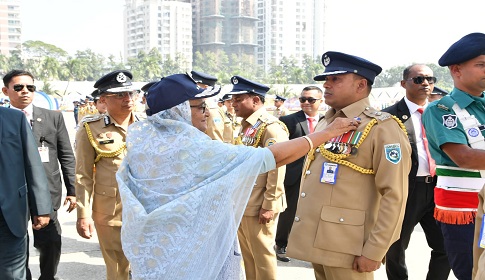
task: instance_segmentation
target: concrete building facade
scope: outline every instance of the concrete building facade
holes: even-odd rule
[[[277,0],[257,0],[257,16],[259,20],[257,23],[257,64],[264,66],[265,70],[268,70],[271,64],[279,64],[283,57],[292,57],[301,65],[306,54],[315,57],[319,57],[323,53],[324,15],[324,0],[295,0],[291,1]]]
[[[136,56],[141,51],[147,53],[154,48],[158,49],[164,59],[180,57],[184,58],[182,66],[190,70],[192,63],[192,9],[190,1],[136,0],[125,0],[125,12],[124,17],[125,21],[124,40],[125,48],[124,53],[125,59]]]
[[[255,9],[255,0],[192,0],[193,12],[193,28],[194,52],[204,52],[208,51],[216,53],[223,51],[229,56],[233,54],[238,55],[246,55],[249,59],[254,60],[256,48],[256,31],[255,27],[258,20]]]
[[[18,50],[21,46],[22,25],[21,16],[21,0],[0,0],[0,53],[4,55],[9,55],[11,51]]]

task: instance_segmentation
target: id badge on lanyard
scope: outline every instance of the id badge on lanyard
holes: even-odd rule
[[[44,163],[48,163],[49,161],[49,148],[44,146],[44,141],[40,141],[42,142],[42,146],[40,147],[38,147],[39,155],[40,153],[41,161]],[[43,138],[42,136],[41,140]]]
[[[339,165],[335,163],[328,162],[324,162],[323,167],[322,165],[322,170],[320,178],[320,182],[330,184],[335,184],[336,182],[336,178],[338,170]]]

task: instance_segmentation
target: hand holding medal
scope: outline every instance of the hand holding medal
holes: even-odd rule
[[[335,129],[335,131],[339,131],[343,130],[344,132],[338,136],[333,138],[324,145],[324,148],[329,151],[336,154],[355,154],[357,151],[355,147],[363,133],[355,131],[360,123],[360,118],[356,117],[353,119],[341,118],[337,118],[331,123],[326,127],[331,129]],[[336,126],[336,129],[333,127]]]

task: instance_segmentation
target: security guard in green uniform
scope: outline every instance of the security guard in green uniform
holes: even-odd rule
[[[323,81],[325,103],[331,107],[315,129],[317,133],[338,117],[355,118],[362,121],[356,132],[349,132],[333,139],[309,152],[304,165],[297,209],[287,248],[287,256],[311,262],[313,266],[316,279],[373,279],[373,272],[379,268],[388,249],[399,237],[406,204],[411,152],[404,125],[390,114],[378,111],[370,107],[369,95],[375,78],[381,71],[381,67],[362,58],[338,52],[327,52],[321,57],[326,72],[315,77],[315,81]]]
[[[238,235],[247,279],[266,280],[276,279],[277,271],[276,254],[273,248],[275,237],[278,214],[286,209],[286,201],[284,189],[284,182],[286,165],[259,175],[254,186],[238,231]],[[246,79],[239,76],[235,76],[230,79],[234,87],[231,91],[234,109],[237,116],[243,118],[241,131],[235,143],[256,147],[267,147],[279,142],[288,141],[288,131],[285,125],[276,118],[267,112],[264,106],[264,97],[269,87]]]
[[[100,98],[99,102],[105,103],[107,107],[107,113],[103,115],[97,115],[90,118],[85,118],[78,130],[76,136],[76,196],[78,201],[77,206],[77,231],[80,236],[87,239],[91,238],[95,227],[106,267],[108,280],[115,279],[129,279],[129,264],[122,250],[120,237],[122,221],[122,206],[115,175],[122,160],[126,154],[126,147],[125,142],[128,125],[138,120],[133,111],[135,105],[133,97],[138,92],[133,88],[131,80],[134,76],[127,70],[110,72],[98,80],[94,86],[98,91]]]
[[[450,93],[439,100],[432,103],[425,110],[422,117],[428,141],[430,153],[436,164],[437,183],[434,191],[435,205],[434,216],[443,233],[445,247],[452,270],[457,279],[472,279],[472,271],[476,269],[480,248],[479,240],[474,241],[474,230],[476,239],[480,230],[483,211],[479,206],[479,197],[484,193],[480,191],[485,183],[485,163],[483,159],[485,155],[484,127],[485,123],[485,100],[484,96],[485,84],[485,33],[470,33],[451,45],[438,61],[440,66],[447,66],[454,82],[454,87]],[[485,279],[483,275],[474,279]],[[475,260],[473,250],[477,252]],[[480,274],[484,273],[483,269]]]

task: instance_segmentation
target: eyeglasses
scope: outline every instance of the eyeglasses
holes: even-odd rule
[[[300,103],[305,103],[307,100],[310,104],[314,104],[317,100],[322,100],[320,99],[316,99],[312,97],[300,97],[299,99]]]
[[[28,91],[33,92],[36,90],[36,86],[34,85],[15,84],[13,87],[14,91],[18,92],[23,90],[26,86]]]
[[[118,99],[122,99],[128,96],[131,98],[137,94],[139,92],[137,91],[132,91],[128,92],[124,92],[112,93],[106,95],[106,96],[111,97],[117,98]]]
[[[199,105],[195,106],[190,106],[190,108],[195,108],[202,109],[202,111],[203,115],[208,107],[206,103],[207,102],[204,102]]]
[[[424,80],[428,81],[429,84],[433,84],[436,83],[437,79],[436,77],[430,77],[418,76],[413,78],[407,79],[407,81],[412,80],[414,84],[421,84],[425,81]]]

